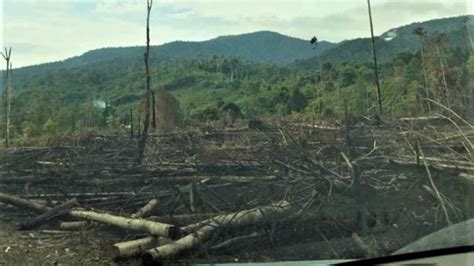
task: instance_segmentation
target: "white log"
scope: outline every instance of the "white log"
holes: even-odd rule
[[[69,214],[75,218],[79,218],[97,221],[98,222],[112,225],[126,229],[136,231],[146,232],[152,235],[157,236],[161,236],[166,237],[172,239],[176,239],[180,237],[180,232],[179,228],[173,225],[150,221],[142,219],[134,219],[117,216],[105,213],[99,213],[91,211],[77,210],[71,210]]]
[[[146,205],[140,209],[134,214],[131,215],[131,218],[141,218],[145,217],[149,215],[151,211],[153,211],[158,204],[158,200],[156,199],[151,199]]]
[[[171,241],[170,239],[162,237],[150,236],[147,237],[133,240],[114,244],[111,251],[113,258],[121,258],[130,257],[141,253],[151,248],[162,245],[170,243]]]
[[[232,214],[221,215],[187,227],[188,231],[198,230],[174,242],[148,250],[143,256],[143,263],[146,265],[153,264],[154,262],[175,256],[183,251],[195,248],[208,238],[215,230],[225,227],[238,227],[265,222],[271,220],[277,220],[286,216],[290,210],[290,204],[286,201],[281,201],[277,203],[267,206],[259,207],[247,210],[240,211]]]

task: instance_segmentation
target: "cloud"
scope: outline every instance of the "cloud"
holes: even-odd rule
[[[151,16],[151,42],[155,45],[177,40],[189,40],[196,41],[209,39],[222,35],[236,34],[264,30],[277,31],[287,35],[307,39],[314,35],[323,40],[337,41],[359,37],[369,37],[366,0],[324,0],[320,1],[308,0],[155,0]],[[5,44],[13,46],[15,65],[26,65],[63,59],[80,54],[89,50],[103,47],[141,45],[145,44],[145,20],[146,4],[143,0],[4,0],[1,24]],[[442,17],[453,16],[471,13],[473,4],[465,0],[372,0],[374,24],[376,34],[381,34],[389,29],[413,22]]]

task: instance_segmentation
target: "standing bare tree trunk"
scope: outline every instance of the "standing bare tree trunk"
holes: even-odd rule
[[[133,116],[133,112],[131,107],[130,110],[130,139],[133,140],[134,134]]]
[[[372,18],[370,0],[367,0],[368,6],[369,19],[370,23],[371,37],[373,53],[374,67],[375,81],[377,88],[377,97],[379,113],[380,115],[382,112],[382,108],[381,91],[378,73],[378,69],[376,51],[375,40],[374,35]]]
[[[138,148],[138,153],[137,162],[140,163],[142,162],[147,139],[150,116],[150,98],[151,94],[150,83],[149,58],[150,42],[150,30],[149,26],[151,7],[152,9],[153,0],[147,0],[147,10],[146,33],[146,47],[144,57],[145,66],[146,86],[145,114],[144,119],[143,131],[139,139]]]
[[[444,91],[445,102],[448,107],[450,107],[449,92],[446,78],[445,69],[441,53],[439,48],[437,44],[436,46],[436,51],[439,58],[443,81]]]
[[[10,123],[11,101],[11,83],[12,65],[10,61],[11,55],[11,46],[9,49],[5,48],[5,53],[1,53],[3,57],[6,61],[6,68],[4,82],[5,82],[4,91],[4,107],[5,135],[5,147],[8,148],[10,143]]]
[[[155,108],[156,101],[155,94],[153,90],[151,91],[152,103],[152,124],[153,130],[157,131],[156,130],[156,106]]]

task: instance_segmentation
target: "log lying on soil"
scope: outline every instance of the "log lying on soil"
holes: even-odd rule
[[[22,230],[30,230],[38,227],[50,221],[63,215],[68,213],[70,209],[79,205],[76,199],[72,199],[60,205],[55,207],[44,213],[38,216],[27,222],[20,224],[19,229]]]
[[[2,193],[0,191],[0,202],[24,209],[37,213],[42,214],[52,209],[48,207],[37,203],[19,198],[8,194]]]
[[[152,236],[147,237],[138,239],[119,243],[117,243],[112,246],[111,255],[116,259],[124,258],[133,256],[141,253],[151,248],[158,246],[167,244],[171,242],[171,240],[167,238]]]
[[[286,219],[288,213],[290,209],[290,203],[286,201],[282,201],[275,204],[267,206],[255,208],[234,213],[221,215],[202,221],[198,223],[192,224],[182,228],[182,231],[188,233],[195,231],[200,228],[207,225],[218,227],[222,228],[227,226],[236,227],[245,226],[250,224],[267,222],[265,221],[270,220],[278,220],[278,218],[285,217]]]
[[[163,222],[163,223],[167,223],[179,225],[185,225],[189,224],[196,223],[203,220],[204,219],[208,219],[216,216],[220,214],[216,213],[199,213],[197,214],[184,214],[169,216],[151,216],[147,217],[147,220]]]
[[[73,222],[61,222],[59,226],[61,230],[70,231],[80,231],[86,229],[90,226],[91,226],[91,223],[87,221],[75,221]]]
[[[282,201],[268,206],[259,207],[230,214],[217,216],[199,223],[185,227],[185,231],[190,232],[194,231],[194,232],[174,242],[148,250],[143,256],[143,263],[147,265],[153,264],[156,261],[162,260],[176,255],[185,250],[195,248],[208,238],[214,231],[229,227],[237,227],[266,222],[270,220],[275,221],[287,216],[290,210],[290,204],[286,201]]]
[[[394,255],[398,254],[402,254],[422,251],[429,250],[446,248],[450,247],[465,246],[469,246],[474,245],[474,218],[466,221],[445,228],[430,234],[400,249],[393,253]]]
[[[174,242],[148,250],[142,257],[144,265],[155,265],[154,262],[175,256],[183,251],[191,249],[196,247],[208,238],[215,229],[215,227],[211,226],[205,226],[193,233]]]
[[[73,210],[69,212],[72,217],[86,219],[112,225],[126,229],[136,231],[146,232],[152,235],[157,236],[161,236],[166,237],[172,239],[176,239],[180,237],[180,229],[176,226],[167,224],[140,219],[134,219],[117,216],[105,213],[98,213],[93,211],[77,210]]]
[[[145,217],[157,206],[158,202],[158,200],[156,199],[152,199],[144,206],[140,209],[134,214],[131,215],[131,218],[141,218]]]

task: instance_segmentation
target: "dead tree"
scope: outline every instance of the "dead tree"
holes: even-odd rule
[[[379,79],[378,72],[377,59],[375,41],[374,35],[372,18],[370,0],[367,0],[368,6],[369,19],[370,23],[371,37],[372,47],[373,53],[374,69],[375,81],[377,89],[377,96],[378,106],[379,116],[382,112],[382,107],[381,92]]]
[[[133,118],[133,112],[131,107],[130,109],[130,139],[133,139],[134,135],[134,131]]]
[[[155,104],[156,106],[156,100],[154,91],[152,89],[151,93],[152,101],[152,124],[153,130],[157,131],[156,130],[156,109]]]
[[[9,49],[5,48],[4,53],[1,53],[3,57],[6,61],[6,68],[4,82],[4,111],[5,133],[5,147],[7,148],[9,147],[10,139],[10,123],[11,101],[11,77],[12,65],[10,61],[11,55],[11,46]]]
[[[150,40],[150,31],[149,26],[151,7],[152,9],[153,0],[147,0],[147,7],[146,42],[146,47],[144,55],[145,71],[146,80],[145,109],[143,128],[143,130],[138,143],[138,150],[137,163],[141,163],[143,159],[146,142],[148,131],[150,116],[150,99],[151,95],[150,82],[149,60]]]

